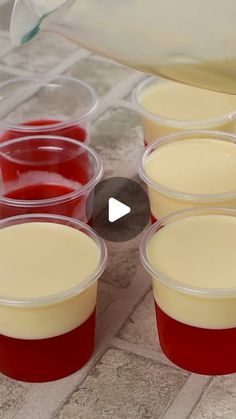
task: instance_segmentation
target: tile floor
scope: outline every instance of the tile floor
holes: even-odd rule
[[[108,244],[110,259],[108,268],[101,281],[99,291],[96,351],[90,363],[79,372],[63,380],[57,382],[42,384],[27,384],[13,381],[0,375],[0,419],[102,419],[142,419],[146,418],[179,419],[232,419],[236,418],[236,375],[212,378],[187,373],[171,364],[162,353],[157,341],[150,280],[141,267],[138,258],[138,248],[139,238],[125,244]],[[120,175],[136,177],[136,167],[142,146],[142,130],[136,112],[130,108],[130,99],[133,88],[144,75],[98,57],[55,35],[43,36],[20,49],[12,46],[8,38],[8,29],[11,1],[0,7],[0,81],[19,75],[35,72],[47,72],[72,75],[89,82],[95,87],[100,97],[100,107],[94,118],[92,143],[104,160],[105,176]]]

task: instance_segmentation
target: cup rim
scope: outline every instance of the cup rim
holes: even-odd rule
[[[107,264],[107,249],[104,240],[88,225],[78,220],[64,216],[51,214],[42,214],[27,214],[10,217],[0,220],[0,228],[5,228],[9,226],[24,223],[29,223],[45,221],[46,222],[53,222],[58,221],[59,224],[66,225],[76,229],[86,231],[98,246],[100,251],[100,259],[97,268],[88,277],[84,282],[66,290],[46,296],[27,298],[13,298],[0,295],[0,305],[15,307],[37,307],[57,303],[74,297],[86,289],[96,281],[101,276],[105,269]]]
[[[70,138],[59,136],[45,135],[47,136],[39,135],[34,135],[32,136],[22,137],[0,143],[0,156],[5,156],[2,152],[2,148],[13,145],[21,142],[41,140],[55,140],[68,143],[73,144],[87,151],[91,155],[95,162],[95,172],[89,181],[79,189],[71,192],[67,194],[52,198],[37,200],[23,200],[8,198],[0,195],[0,204],[4,204],[10,206],[16,207],[21,206],[27,208],[33,208],[38,206],[42,207],[46,206],[50,206],[61,203],[78,198],[79,196],[83,196],[91,191],[98,183],[102,177],[103,173],[103,167],[102,160],[93,148],[82,142]]]
[[[229,122],[236,118],[236,110],[225,114],[218,118],[202,120],[179,120],[162,116],[146,110],[141,104],[139,99],[142,92],[150,85],[154,83],[157,84],[171,83],[169,82],[178,83],[171,80],[168,80],[151,76],[140,82],[135,89],[132,96],[132,101],[135,107],[140,114],[144,117],[152,121],[165,126],[182,130],[198,130],[214,129],[218,125]],[[203,89],[198,88],[202,91]]]
[[[172,189],[165,186],[160,183],[153,181],[151,177],[146,173],[145,168],[145,161],[150,154],[155,150],[164,145],[173,142],[183,139],[190,141],[196,139],[207,138],[212,137],[212,140],[220,140],[230,142],[236,144],[236,135],[230,133],[218,131],[200,131],[186,131],[177,133],[169,134],[158,139],[152,143],[145,147],[144,152],[140,160],[138,170],[139,175],[142,180],[149,186],[159,192],[169,197],[184,201],[206,203],[224,201],[230,199],[236,198],[236,189],[231,191],[221,193],[209,194],[198,194],[186,192],[181,191]]]
[[[147,272],[151,275],[153,279],[159,281],[164,285],[176,291],[198,297],[199,296],[207,298],[215,298],[226,297],[231,298],[236,296],[236,287],[232,288],[224,288],[220,289],[214,288],[207,288],[191,286],[176,280],[164,274],[164,273],[153,267],[147,253],[147,246],[148,242],[154,234],[170,223],[175,219],[179,220],[179,217],[185,218],[197,215],[227,215],[236,217],[236,209],[209,207],[202,207],[200,208],[190,208],[175,212],[161,218],[147,229],[143,234],[141,241],[139,252],[141,262]]]
[[[49,130],[54,131],[59,129],[63,129],[69,126],[74,124],[79,123],[87,119],[93,114],[97,107],[98,103],[98,97],[93,87],[89,84],[79,79],[70,76],[50,73],[51,74],[45,74],[41,73],[43,74],[39,74],[15,77],[0,83],[0,94],[3,87],[19,82],[36,81],[40,82],[41,79],[43,85],[52,83],[56,80],[61,79],[66,81],[70,81],[74,83],[87,89],[91,97],[91,104],[86,112],[82,116],[72,118],[52,124],[42,125],[43,126],[37,125],[38,126],[16,124],[0,120],[0,127],[7,130],[13,130],[27,133],[28,132],[38,132],[42,133]]]

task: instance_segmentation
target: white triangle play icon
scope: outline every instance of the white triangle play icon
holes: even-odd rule
[[[114,198],[109,198],[108,204],[108,216],[109,222],[113,223],[131,212],[131,208]]]

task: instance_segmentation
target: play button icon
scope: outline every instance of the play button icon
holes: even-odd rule
[[[109,241],[118,242],[131,240],[142,232],[148,223],[150,218],[150,213],[149,200],[147,195],[143,188],[136,182],[127,178],[121,177],[113,177],[102,181],[96,186],[94,196],[94,209],[92,226],[102,238]]]
[[[108,215],[109,222],[113,223],[114,222],[120,219],[131,212],[131,208],[114,198],[109,198]]]

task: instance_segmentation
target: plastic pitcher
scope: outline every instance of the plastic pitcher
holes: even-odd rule
[[[16,0],[11,21],[11,37],[16,44],[22,44],[28,41],[42,30],[58,33],[72,40],[82,46],[99,54],[106,56],[126,65],[143,71],[185,83],[209,89],[236,94],[236,26],[235,22],[236,10],[236,4],[235,0],[100,0]]]

